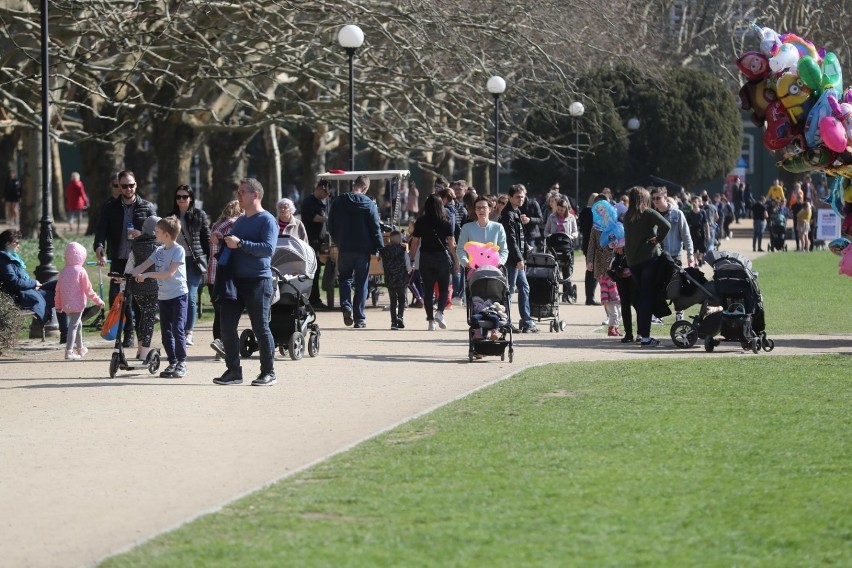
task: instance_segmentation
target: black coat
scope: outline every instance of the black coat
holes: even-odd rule
[[[206,272],[210,251],[210,224],[209,219],[205,212],[198,208],[194,208],[186,212],[178,241],[179,240],[183,246],[183,240],[185,240],[188,247],[186,251],[187,262],[194,260],[200,269]],[[179,216],[176,210],[172,215]]]
[[[535,239],[540,239],[542,236],[541,228],[544,222],[542,211],[537,201],[528,198],[518,210],[529,218],[529,222],[522,226],[525,234],[526,242],[531,242]]]
[[[124,223],[124,212],[122,199],[109,199],[102,209],[95,235],[94,246],[95,251],[102,246],[104,247],[108,258],[117,259],[118,251],[122,237],[128,231]],[[132,216],[134,228],[141,231],[144,221],[150,216],[154,215],[154,208],[152,204],[137,195],[136,200],[133,205],[133,212]]]
[[[519,262],[525,260],[526,254],[526,244],[525,237],[520,218],[520,212],[507,205],[503,210],[501,215],[498,221],[503,225],[506,235],[506,241],[509,254],[506,263],[509,266],[514,266]]]

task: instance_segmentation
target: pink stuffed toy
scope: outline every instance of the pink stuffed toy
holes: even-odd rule
[[[499,247],[492,242],[484,243],[473,241],[468,241],[463,247],[469,258],[469,267],[474,270],[482,266],[498,266],[500,263]]]

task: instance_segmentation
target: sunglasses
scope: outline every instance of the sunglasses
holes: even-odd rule
[[[128,184],[121,184],[121,188],[124,189],[132,189],[136,187],[136,185],[135,183],[132,183]]]
[[[175,200],[186,200],[190,199],[190,195],[188,194],[177,194],[175,198],[177,199]]]

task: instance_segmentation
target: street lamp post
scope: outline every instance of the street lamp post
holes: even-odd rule
[[[353,62],[356,51],[363,43],[364,37],[363,31],[356,25],[350,24],[342,27],[338,33],[338,42],[346,51],[348,55],[349,65],[349,135],[350,157],[350,171],[355,171],[355,145],[354,122],[354,108],[355,104],[354,85],[354,64]]]
[[[51,175],[51,163],[49,134],[50,124],[48,47],[48,0],[42,0],[41,7],[41,65],[42,75],[41,79],[42,133],[41,147],[42,175],[42,217],[40,222],[39,241],[39,253],[38,257],[41,264],[35,268],[34,272],[38,281],[45,282],[56,276],[58,270],[51,264],[54,257],[52,217],[51,218],[52,204],[50,185]]]
[[[632,179],[634,175],[634,158],[632,150],[632,143],[628,147],[628,184],[633,184],[634,180]],[[626,126],[628,130],[628,135],[631,135],[639,129],[641,125],[640,119],[632,117],[627,120]]]
[[[579,196],[579,161],[580,157],[579,146],[579,119],[584,113],[584,105],[580,102],[575,101],[570,104],[569,109],[569,113],[575,120],[575,163],[576,167],[575,188],[575,198],[577,211],[580,207]]]
[[[494,123],[495,127],[494,136],[494,195],[499,195],[499,103],[500,95],[506,91],[506,82],[501,76],[493,76],[488,79],[486,88],[494,97],[495,102],[494,111]]]

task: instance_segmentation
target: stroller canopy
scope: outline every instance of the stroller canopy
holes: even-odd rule
[[[705,259],[714,269],[714,271],[727,265],[734,264],[739,265],[751,273],[753,272],[752,263],[748,258],[741,254],[736,252],[714,250],[705,254]]]
[[[315,253],[308,243],[297,238],[287,235],[280,235],[271,260],[271,266],[279,271],[281,275],[304,275],[312,279],[317,269],[317,262]]]
[[[482,266],[469,275],[467,281],[471,296],[477,296],[484,299],[502,302],[508,290],[508,282],[501,270],[493,266]]]

